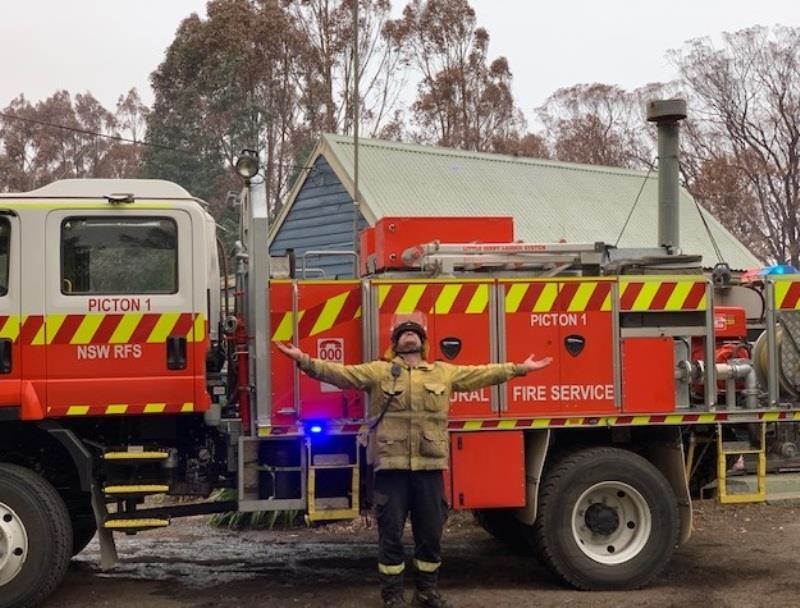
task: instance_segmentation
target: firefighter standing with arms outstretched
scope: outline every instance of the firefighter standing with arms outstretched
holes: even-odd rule
[[[475,366],[459,366],[441,362],[428,363],[428,345],[424,317],[418,315],[406,320],[395,322],[391,333],[391,346],[384,360],[355,365],[342,365],[313,358],[295,347],[278,343],[278,348],[286,355],[298,362],[300,369],[313,378],[341,387],[370,391],[368,462],[374,466],[375,475],[373,496],[379,531],[379,569],[384,607],[404,606],[403,577],[405,562],[402,535],[406,519],[410,513],[414,539],[415,605],[427,608],[446,608],[451,605],[438,593],[438,572],[441,565],[440,540],[449,509],[445,500],[442,471],[448,467],[449,442],[447,427],[450,396],[452,392],[475,390],[544,368],[551,363],[551,357],[536,361],[532,355],[521,364],[510,363]]]

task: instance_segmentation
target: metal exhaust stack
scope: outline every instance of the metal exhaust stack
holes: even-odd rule
[[[679,253],[680,245],[679,204],[680,189],[679,178],[679,122],[687,117],[687,103],[682,99],[651,101],[647,107],[647,121],[657,123],[658,131],[658,245],[667,248],[670,254]]]

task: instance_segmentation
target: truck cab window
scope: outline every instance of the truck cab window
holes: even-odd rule
[[[7,295],[9,282],[10,246],[11,231],[10,222],[5,218],[0,218],[0,297]]]
[[[61,290],[68,295],[119,294],[171,294],[178,292],[178,246],[176,222],[168,218],[130,218],[74,217],[64,220],[61,229]]]

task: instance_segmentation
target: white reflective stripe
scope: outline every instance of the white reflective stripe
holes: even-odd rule
[[[413,562],[414,566],[418,571],[428,573],[436,572],[441,566],[441,562],[426,562],[418,559],[414,559]]]
[[[392,575],[399,575],[404,571],[405,567],[405,563],[394,565],[390,565],[379,563],[378,565],[378,569],[381,574]]]

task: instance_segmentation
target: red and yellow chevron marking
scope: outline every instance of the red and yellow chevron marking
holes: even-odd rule
[[[800,281],[786,280],[779,280],[774,283],[775,308],[779,310],[796,310],[800,309]]]
[[[554,282],[506,283],[505,300],[505,313],[528,312],[549,312],[553,311],[566,312],[611,311],[611,281],[580,281],[560,282]]]
[[[86,405],[75,405],[48,407],[48,417],[71,417],[94,416],[167,414],[191,413],[195,411],[195,404],[190,402],[177,403],[153,402],[144,404],[126,404],[122,403],[92,406]]]
[[[185,336],[188,342],[203,341],[206,335],[206,322],[203,314],[168,312],[161,313],[89,314],[66,315],[60,314],[43,316],[39,315],[0,317],[0,338],[19,340],[22,344],[37,346],[56,344],[84,345],[91,344],[164,343],[168,337],[174,335]]]
[[[341,323],[360,318],[361,314],[361,290],[359,286],[339,294],[309,309],[298,311],[298,333],[300,339],[322,333]],[[273,312],[271,316],[271,325],[274,329],[272,339],[274,341],[292,341],[294,324],[292,311],[289,312]]]
[[[448,431],[515,430],[559,428],[582,428],[625,426],[674,425],[765,422],[800,422],[800,411],[753,411],[754,412],[644,415],[630,415],[591,417],[566,417],[474,420],[451,420],[448,424]],[[259,427],[258,435],[262,437],[292,435],[302,435],[304,431],[302,426],[283,426],[279,427]],[[370,430],[367,424],[340,424],[327,427],[326,432],[333,434],[354,434]]]
[[[706,295],[706,284],[704,280],[697,278],[666,280],[662,279],[656,280],[628,279],[620,278],[620,307],[622,311],[693,311],[706,310],[707,306]]]
[[[481,314],[487,311],[489,301],[490,285],[486,283],[468,282],[464,283],[420,283],[378,284],[378,305],[381,313],[396,314],[409,314],[417,311],[427,314]]]

